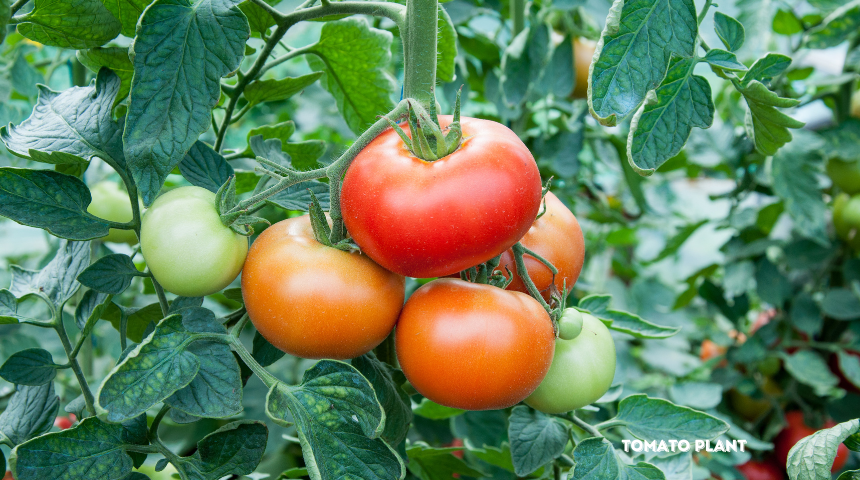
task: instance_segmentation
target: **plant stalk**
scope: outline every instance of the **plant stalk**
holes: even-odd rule
[[[407,0],[405,34],[402,34],[404,53],[404,98],[412,98],[418,100],[425,109],[435,108],[435,92],[437,57],[438,0]]]

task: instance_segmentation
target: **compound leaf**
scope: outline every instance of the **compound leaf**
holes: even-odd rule
[[[24,16],[17,27],[18,32],[31,40],[46,45],[63,48],[80,49],[101,46],[116,37],[121,32],[121,24],[111,13],[100,0],[35,0],[33,10]]]
[[[774,155],[780,147],[791,141],[792,136],[788,129],[797,129],[805,126],[804,122],[796,120],[776,109],[797,106],[798,100],[780,97],[766,87],[758,80],[752,80],[740,89],[749,108],[745,124],[747,133],[754,142],[757,151],[763,155]],[[748,74],[753,73],[753,68]]]

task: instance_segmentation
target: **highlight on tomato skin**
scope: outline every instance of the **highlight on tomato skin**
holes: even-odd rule
[[[388,270],[413,278],[429,278],[449,275],[489,260],[513,246],[530,228],[539,210],[542,192],[541,177],[533,156],[517,135],[505,126],[493,121],[462,117],[463,142],[458,150],[436,161],[428,162],[413,156],[396,132],[389,128],[368,144],[351,163],[344,178],[341,196],[341,206],[346,228],[362,251]],[[451,123],[452,116],[440,115],[439,120],[443,129]]]
[[[405,277],[383,269],[367,256],[356,252],[347,252],[319,244],[314,237],[308,214],[276,223],[264,231],[252,245],[242,273],[242,294],[249,317],[260,334],[276,347],[298,357],[316,359],[326,358],[351,359],[367,353],[383,341],[391,333],[402,307],[405,293]]]
[[[468,410],[492,410],[510,407],[520,402],[535,390],[546,375],[553,360],[555,336],[549,315],[537,301],[522,293],[508,291],[492,286],[445,278],[432,281],[418,289],[404,306],[395,330],[397,358],[405,376],[418,392],[438,404]]]

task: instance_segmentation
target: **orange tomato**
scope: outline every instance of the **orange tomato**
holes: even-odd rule
[[[593,41],[582,38],[574,38],[573,45],[575,72],[575,85],[572,94],[574,98],[582,99],[587,98],[588,80],[589,70],[595,50],[596,45]]]
[[[536,389],[547,373],[553,360],[555,337],[550,317],[537,301],[527,295],[487,285],[446,278],[433,281],[419,288],[406,303],[398,321],[395,335],[397,356],[404,374],[417,391],[434,402],[450,407],[471,410],[485,410],[507,408],[520,402]]]
[[[702,342],[700,352],[700,358],[703,362],[719,356],[725,354],[727,350],[727,348],[719,345],[712,341],[707,339]],[[725,362],[724,361],[719,364],[724,366]]]
[[[252,245],[242,272],[242,292],[249,317],[262,336],[279,349],[298,357],[345,359],[353,358],[368,352],[384,340],[394,327],[403,304],[405,283],[404,277],[385,270],[365,255],[346,252],[322,245],[315,240],[309,219],[306,215],[281,221],[265,230]]]

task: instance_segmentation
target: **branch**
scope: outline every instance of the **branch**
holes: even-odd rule
[[[96,414],[95,403],[94,397],[85,377],[77,360],[73,354],[73,350],[62,319],[62,308],[60,308],[53,321],[55,330],[60,338],[67,356],[69,365],[74,373],[81,389],[87,409],[94,415]]]

